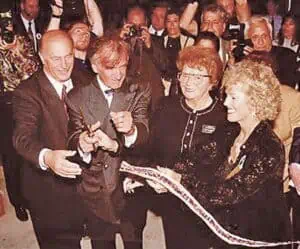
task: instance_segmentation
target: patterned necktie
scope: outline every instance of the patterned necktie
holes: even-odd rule
[[[27,29],[28,36],[31,42],[34,49],[35,51],[34,38],[34,37],[31,25],[32,25],[32,23],[30,20],[28,23],[28,31]]]
[[[64,105],[65,112],[67,117],[69,118],[69,116],[67,110],[67,103],[66,105],[67,94],[66,87],[67,89],[66,85],[63,85],[62,91],[62,95],[61,99]]]

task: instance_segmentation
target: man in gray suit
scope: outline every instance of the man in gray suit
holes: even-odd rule
[[[97,75],[91,84],[76,89],[68,96],[70,113],[69,136],[69,148],[78,151],[82,158],[89,166],[83,169],[81,176],[82,180],[77,189],[87,207],[96,215],[97,220],[92,223],[89,233],[94,248],[102,248],[97,245],[105,245],[105,249],[115,248],[115,233],[121,233],[126,248],[135,249],[142,248],[142,231],[145,221],[138,220],[138,225],[132,218],[136,216],[139,210],[128,210],[128,204],[125,199],[119,174],[120,163],[124,155],[135,147],[146,142],[148,137],[148,115],[150,100],[150,86],[142,86],[125,81],[129,55],[129,49],[127,44],[118,38],[101,37],[92,44],[88,54],[93,70]],[[101,225],[102,229],[93,230],[93,224]]]

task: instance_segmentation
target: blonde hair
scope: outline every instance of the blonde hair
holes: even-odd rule
[[[180,51],[177,61],[177,66],[180,72],[181,71],[182,71],[184,66],[187,66],[191,68],[196,68],[198,69],[205,68],[210,76],[211,80],[210,82],[213,86],[217,85],[222,76],[223,70],[223,65],[220,58],[218,54],[215,50],[199,48],[198,46],[189,46]]]
[[[246,88],[248,90],[246,92],[249,97],[249,103],[253,109],[257,118],[262,121],[263,120],[274,120],[277,116],[280,110],[281,97],[280,88],[280,84],[277,78],[274,74],[271,68],[263,63],[255,62],[251,60],[244,60],[234,65],[229,69],[225,71],[222,83],[222,88],[230,88],[233,86],[238,85]]]

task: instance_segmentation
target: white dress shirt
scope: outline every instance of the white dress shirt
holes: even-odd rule
[[[36,36],[37,34],[35,22],[34,20],[29,21],[22,16],[22,14],[20,14],[22,20],[26,30],[26,32],[28,32],[29,24],[30,21],[31,23],[31,29],[33,34],[34,46],[35,51],[37,51],[37,40]]]
[[[158,30],[156,30],[151,24],[148,30],[149,32],[149,33],[153,35],[162,36],[164,31],[164,29]],[[156,33],[157,31],[157,35]]]

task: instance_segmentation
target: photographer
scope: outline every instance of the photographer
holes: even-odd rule
[[[234,18],[236,17],[239,22],[243,23],[247,21],[250,17],[251,14],[250,9],[248,2],[248,0],[216,0],[215,4],[223,8],[226,13],[226,16],[230,19]],[[191,34],[195,36],[197,36],[199,32],[199,27],[198,22],[199,21],[194,19],[197,12],[199,6],[199,2],[197,1],[193,1],[191,0],[187,5],[181,17],[180,22],[180,27],[186,30]],[[203,15],[203,11],[202,10],[201,23],[204,21],[202,19]]]
[[[298,82],[297,69],[297,63],[296,59],[297,57],[296,53],[289,49],[272,45],[272,26],[269,22],[267,18],[262,16],[252,16],[249,22],[248,27],[245,32],[246,37],[250,39],[254,47],[248,46],[244,46],[244,54],[248,54],[254,51],[263,51],[268,52],[273,59],[278,69],[276,74],[281,84],[287,85],[293,88],[295,88],[296,83]]]
[[[164,88],[161,81],[161,77],[167,69],[168,64],[168,60],[162,45],[158,40],[152,39],[147,27],[147,22],[146,11],[139,5],[133,5],[128,8],[125,22],[119,34],[121,38],[129,43],[131,48],[130,61],[128,72],[129,77],[141,84],[146,85],[150,82],[152,93],[152,111],[154,110],[159,100],[164,94]]]
[[[91,27],[91,30],[96,36],[101,37],[103,34],[103,22],[101,13],[95,1],[96,0],[64,0],[66,1],[60,0],[52,0],[51,3],[52,14],[47,30],[53,30],[57,29],[61,26],[63,26],[67,23],[78,21],[88,22]]]
[[[25,208],[26,204],[25,204],[21,194],[20,183],[20,169],[22,164],[22,160],[16,153],[12,145],[12,130],[13,126],[12,117],[12,107],[11,103],[12,93],[19,84],[24,80],[28,79],[32,74],[38,70],[39,66],[39,60],[35,54],[33,46],[31,42],[23,36],[16,35],[13,30],[12,19],[12,13],[10,11],[0,13],[0,110],[2,118],[1,127],[0,125],[1,137],[0,152],[2,155],[6,185],[10,202],[15,208],[17,217],[22,221],[28,220],[28,217]]]

